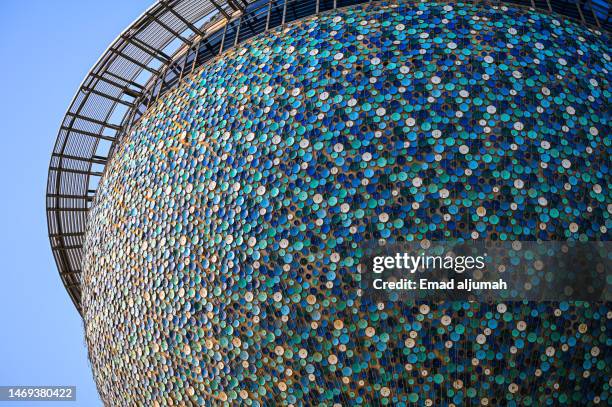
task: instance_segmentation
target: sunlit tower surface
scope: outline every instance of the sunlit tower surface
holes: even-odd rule
[[[359,297],[355,277],[362,242],[381,239],[608,240],[610,224],[609,3],[597,1],[437,2],[395,1],[184,1],[158,1],[117,38],[85,78],[63,121],[51,161],[47,193],[50,241],[62,280],[83,319],[91,363],[102,400],[108,405],[451,405],[567,405],[607,403],[611,361],[607,330],[612,313],[608,303],[464,303],[372,304]]]

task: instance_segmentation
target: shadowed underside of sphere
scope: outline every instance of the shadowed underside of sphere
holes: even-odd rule
[[[202,67],[155,103],[117,149],[99,187],[88,230],[83,285],[83,308],[89,354],[102,399],[109,405],[199,405],[207,402],[254,405],[371,405],[446,404],[525,405],[594,403],[608,398],[611,357],[608,342],[609,304],[579,303],[512,303],[370,304],[357,296],[356,268],[361,259],[361,242],[374,239],[608,240],[610,223],[609,52],[606,38],[577,25],[525,9],[458,4],[400,2],[351,8],[303,20],[257,37]]]

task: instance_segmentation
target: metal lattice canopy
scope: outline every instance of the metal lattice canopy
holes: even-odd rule
[[[88,211],[93,201],[100,178],[117,142],[143,114],[151,103],[197,67],[241,42],[260,33],[298,19],[337,8],[368,2],[356,0],[160,0],[147,10],[110,45],[84,79],[71,103],[61,124],[50,162],[46,199],[49,236],[52,250],[62,280],[79,313],[81,312],[81,267]],[[610,31],[610,0],[517,0],[506,2],[486,0],[491,5],[508,3],[560,14],[585,24],[596,30]]]

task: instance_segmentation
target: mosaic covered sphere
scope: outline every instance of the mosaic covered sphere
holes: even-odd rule
[[[607,36],[562,19],[521,8],[472,4],[396,2],[343,9],[302,20],[259,36],[207,63],[154,103],[117,148],[101,182],[89,222],[83,280],[83,306],[87,345],[98,388],[105,403],[112,406],[241,405],[338,405],[607,405],[610,397],[612,311],[608,303],[564,302],[511,302],[371,303],[358,295],[356,276],[364,242],[378,238],[393,241],[427,239],[558,240],[609,240],[611,223],[609,89],[610,51]]]

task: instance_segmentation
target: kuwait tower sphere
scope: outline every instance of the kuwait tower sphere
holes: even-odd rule
[[[278,406],[608,405],[610,395],[612,310],[607,302],[372,302],[359,295],[358,269],[366,241],[454,240],[610,240],[612,201],[610,193],[610,45],[606,28],[548,11],[497,2],[424,2],[411,0],[360,2],[325,9],[327,2],[235,2],[198,32],[218,39],[216,52],[208,59],[193,54],[196,43],[180,43],[172,59],[183,57],[182,73],[149,83],[149,96],[125,104],[141,106],[123,135],[114,140],[87,217],[79,300],[91,365],[102,400],[109,406]]]

